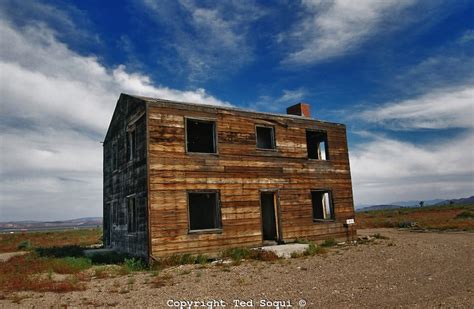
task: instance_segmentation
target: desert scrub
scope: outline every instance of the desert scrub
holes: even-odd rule
[[[221,254],[221,258],[229,258],[236,262],[239,262],[244,259],[249,259],[265,261],[273,261],[278,259],[278,256],[274,252],[260,249],[236,248],[225,249]]]
[[[230,248],[223,251],[222,251],[220,256],[223,258],[229,258],[233,260],[234,261],[241,261],[242,259],[246,259],[250,258],[251,254],[250,249],[246,248]]]
[[[458,219],[474,219],[474,212],[472,212],[468,210],[469,211],[463,211],[458,214],[455,218]]]
[[[320,245],[323,247],[332,247],[336,245],[337,244],[335,240],[336,239],[327,239]]]
[[[17,249],[20,250],[31,250],[33,247],[31,242],[29,241],[31,240],[25,240],[21,241],[17,246]]]
[[[57,247],[69,245],[73,245],[86,246],[100,244],[101,242],[99,237],[103,229],[79,229],[81,230],[59,231],[47,231],[5,234],[0,235],[0,252],[10,252],[18,250],[17,248],[18,244],[26,240],[31,242],[36,247]]]
[[[142,271],[147,269],[147,267],[146,263],[144,263],[142,259],[136,258],[131,258],[127,259],[127,257],[124,262],[124,266],[127,270],[132,272],[137,271]]]
[[[83,261],[73,261],[61,259],[39,257],[34,254],[13,257],[10,261],[0,263],[0,290],[9,292],[18,291],[28,291],[26,290],[45,292],[45,291],[58,292],[65,292],[85,289],[84,285],[81,281],[81,277],[78,276],[81,268],[85,267]],[[54,280],[53,273],[73,274],[68,276],[66,280],[58,281]]]
[[[60,259],[46,259],[51,260],[50,265],[50,270],[56,273],[61,274],[73,274],[78,273],[91,267],[92,263],[90,259],[82,257],[79,258],[75,257],[68,257]]]
[[[310,242],[308,247],[303,253],[303,255],[308,256],[313,256],[317,254],[321,254],[326,253],[326,250],[320,246],[319,246],[314,243]]]
[[[155,268],[157,267],[160,268],[162,267],[173,266],[191,264],[199,264],[203,265],[210,262],[211,260],[208,256],[199,254],[200,255],[184,254],[175,254],[170,256],[162,258],[152,266]]]

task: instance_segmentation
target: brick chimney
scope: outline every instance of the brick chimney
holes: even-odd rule
[[[287,114],[302,116],[310,118],[311,117],[310,110],[310,105],[306,103],[301,102],[287,108]]]

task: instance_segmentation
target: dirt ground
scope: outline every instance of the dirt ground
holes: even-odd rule
[[[332,248],[327,254],[271,262],[251,261],[243,262],[239,265],[222,266],[212,265],[186,265],[167,269],[159,273],[140,272],[127,276],[102,279],[95,278],[88,282],[86,291],[59,294],[24,292],[0,300],[0,308],[21,307],[105,307],[110,306],[132,308],[148,307],[159,308],[180,308],[178,301],[224,301],[228,308],[236,308],[234,300],[244,301],[257,307],[263,301],[268,301],[267,305],[278,305],[277,301],[281,301],[280,308],[290,305],[297,309],[301,303],[306,308],[370,308],[399,307],[422,308],[445,307],[474,308],[474,233],[464,232],[414,232],[391,229],[367,229],[358,231],[363,235],[379,233],[390,239],[377,239],[370,243]],[[213,308],[203,306],[194,308]]]

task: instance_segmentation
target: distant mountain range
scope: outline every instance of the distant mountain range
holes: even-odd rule
[[[0,232],[16,231],[20,230],[31,231],[45,230],[64,229],[84,228],[102,226],[102,217],[84,217],[86,218],[81,218],[69,220],[51,221],[32,221],[30,220],[20,221],[0,222]]]
[[[402,201],[398,202],[395,202],[387,204],[373,205],[363,205],[355,210],[359,212],[363,211],[380,210],[394,209],[408,207],[419,207],[420,201]],[[436,199],[423,201],[425,206],[437,206],[453,204],[470,204],[474,203],[474,196],[470,196],[472,197],[453,199],[449,199],[445,200],[441,199]]]

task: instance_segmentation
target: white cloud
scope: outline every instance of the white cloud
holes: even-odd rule
[[[399,16],[403,10],[414,4],[415,0],[365,0],[361,1],[339,0],[326,1],[316,0],[304,0],[303,5],[306,14],[301,21],[294,26],[290,32],[281,36],[280,40],[285,42],[289,41],[290,46],[297,46],[282,63],[289,64],[311,64],[320,62],[352,52],[370,37],[376,33],[388,30],[384,26],[387,21]]]
[[[474,192],[474,88],[470,83],[455,88],[439,89],[409,100],[388,103],[380,107],[362,112],[360,118],[366,122],[381,125],[386,129],[399,130],[409,130],[417,134],[417,130],[430,129],[436,137],[427,142],[417,144],[382,136],[378,133],[364,133],[364,137],[370,141],[357,144],[350,153],[355,199],[356,204],[379,203],[401,200],[418,200],[438,198],[455,198],[471,196]],[[461,132],[448,139],[443,136],[443,130],[457,128]]]
[[[156,2],[151,0],[143,0],[146,9],[159,24],[164,24],[170,33],[171,42],[165,40],[161,43],[167,46],[173,50],[174,59],[170,60],[169,67],[175,72],[179,69],[184,72],[191,81],[198,82],[217,78],[222,79],[223,73],[228,75],[253,60],[253,49],[249,34],[253,22],[265,15],[265,10],[251,1],[217,2],[208,5],[204,2],[198,2],[190,0]],[[184,18],[175,18],[183,15],[187,16]]]
[[[210,95],[203,89],[184,91],[154,85],[149,77],[140,73],[129,73],[122,64],[111,70],[101,64],[96,57],[80,55],[58,40],[53,30],[42,24],[31,24],[21,29],[2,19],[0,23],[0,64],[1,122],[0,143],[2,151],[0,158],[0,216],[2,220],[17,219],[60,219],[85,215],[100,215],[102,206],[101,195],[102,147],[100,143],[108,126],[117,98],[121,92],[181,101],[221,105],[229,104]]]
[[[457,88],[436,90],[416,98],[397,102],[392,102],[372,110],[367,110],[360,114],[361,118],[368,122],[379,123],[393,129],[432,129],[455,128],[474,128],[474,85],[465,85]]]
[[[376,137],[373,141],[360,144],[350,152],[351,168],[354,190],[355,205],[385,203],[400,200],[418,200],[438,198],[449,198],[470,196],[474,191],[474,135],[472,130],[455,139],[428,145],[418,145],[383,137]]]

